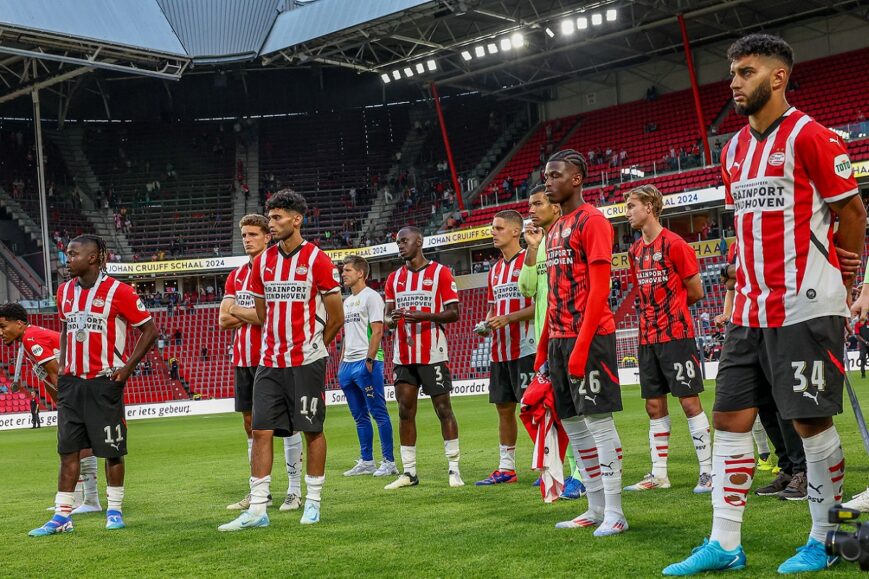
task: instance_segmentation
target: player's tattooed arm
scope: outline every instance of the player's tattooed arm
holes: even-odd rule
[[[840,247],[847,252],[856,253],[862,253],[865,241],[867,212],[860,195],[854,195],[848,198],[831,204],[831,208],[839,215],[839,225],[836,235],[836,247]],[[854,276],[843,279],[846,286],[849,304],[851,297],[850,291],[854,281]]]

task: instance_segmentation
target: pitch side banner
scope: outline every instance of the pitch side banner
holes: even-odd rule
[[[230,256],[228,257],[196,258],[160,261],[125,263],[107,263],[107,272],[114,276],[128,276],[213,271],[228,271],[236,268],[247,261],[247,256]],[[424,238],[423,247],[427,249],[490,239],[491,235],[490,227],[487,225],[478,227],[432,235]],[[688,206],[724,200],[723,186],[664,196],[664,208]],[[387,243],[362,248],[331,250],[323,250],[336,264],[349,255],[359,255],[367,259],[394,256],[398,255],[397,243]],[[624,203],[600,207],[601,210],[608,219],[624,218]]]
[[[852,163],[852,167],[853,173],[855,177],[858,181],[863,181],[869,179],[869,160]]]

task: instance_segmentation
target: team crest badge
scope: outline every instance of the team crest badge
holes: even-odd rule
[[[655,252],[652,257],[654,261],[661,261],[662,257],[662,253],[660,252]]]
[[[95,298],[93,302],[93,305],[98,308],[102,308],[105,304],[104,300],[100,298]]]
[[[785,154],[782,152],[777,152],[771,154],[768,159],[768,165],[775,167],[782,166],[785,161]]]
[[[301,266],[297,268],[296,269],[296,273],[299,275],[306,275],[308,272],[308,268],[305,266]]]
[[[561,236],[562,238],[566,238],[571,234],[572,230],[570,227],[566,227],[561,233]]]
[[[432,286],[434,282],[430,279],[425,279],[423,282],[423,286],[427,287],[431,287]]]
[[[518,270],[514,270],[512,274],[513,279],[514,278],[516,278],[520,277],[520,271]]]

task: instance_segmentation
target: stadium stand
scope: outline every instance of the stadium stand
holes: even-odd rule
[[[134,124],[119,125],[96,125],[88,127],[85,152],[113,211],[120,214],[124,208],[132,223],[126,233],[139,260],[145,261],[162,251],[169,255],[174,241],[182,233],[177,253],[189,256],[215,254],[215,247],[223,256],[231,252],[232,226],[233,173],[235,140],[219,125],[212,123],[182,124]]]

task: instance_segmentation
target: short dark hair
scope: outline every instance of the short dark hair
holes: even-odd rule
[[[17,303],[7,303],[0,306],[0,318],[4,318],[8,320],[19,321],[26,323],[28,322],[27,312],[24,307]]]
[[[367,279],[369,275],[370,271],[370,267],[366,259],[358,255],[349,255],[345,257],[343,264],[352,266],[355,269],[363,273],[365,279]]]
[[[279,209],[296,212],[304,216],[307,211],[307,203],[303,196],[291,189],[284,189],[275,193],[266,203],[266,210]]]
[[[520,213],[514,210],[502,210],[495,214],[493,218],[500,218],[504,220],[512,223],[517,226],[521,229],[523,225],[523,219]]]
[[[581,153],[573,149],[565,149],[555,153],[549,157],[548,162],[562,161],[573,165],[577,167],[582,177],[583,182],[585,181],[588,171],[586,159]]]
[[[399,231],[404,230],[406,230],[410,232],[419,235],[421,238],[423,235],[423,233],[421,229],[415,226],[410,225],[406,225],[408,226],[401,227]]]
[[[260,228],[265,234],[269,234],[270,232],[268,224],[268,220],[265,216],[258,214],[247,214],[239,222],[239,227],[251,226]]]
[[[794,62],[794,56],[792,47],[784,40],[778,36],[768,34],[754,33],[743,37],[734,42],[729,48],[727,52],[727,58],[731,62],[750,55],[760,55],[775,58],[786,64],[788,69],[792,69]]]
[[[529,197],[536,194],[541,193],[545,193],[546,191],[545,185],[541,184],[538,184],[531,189],[529,193]]]

